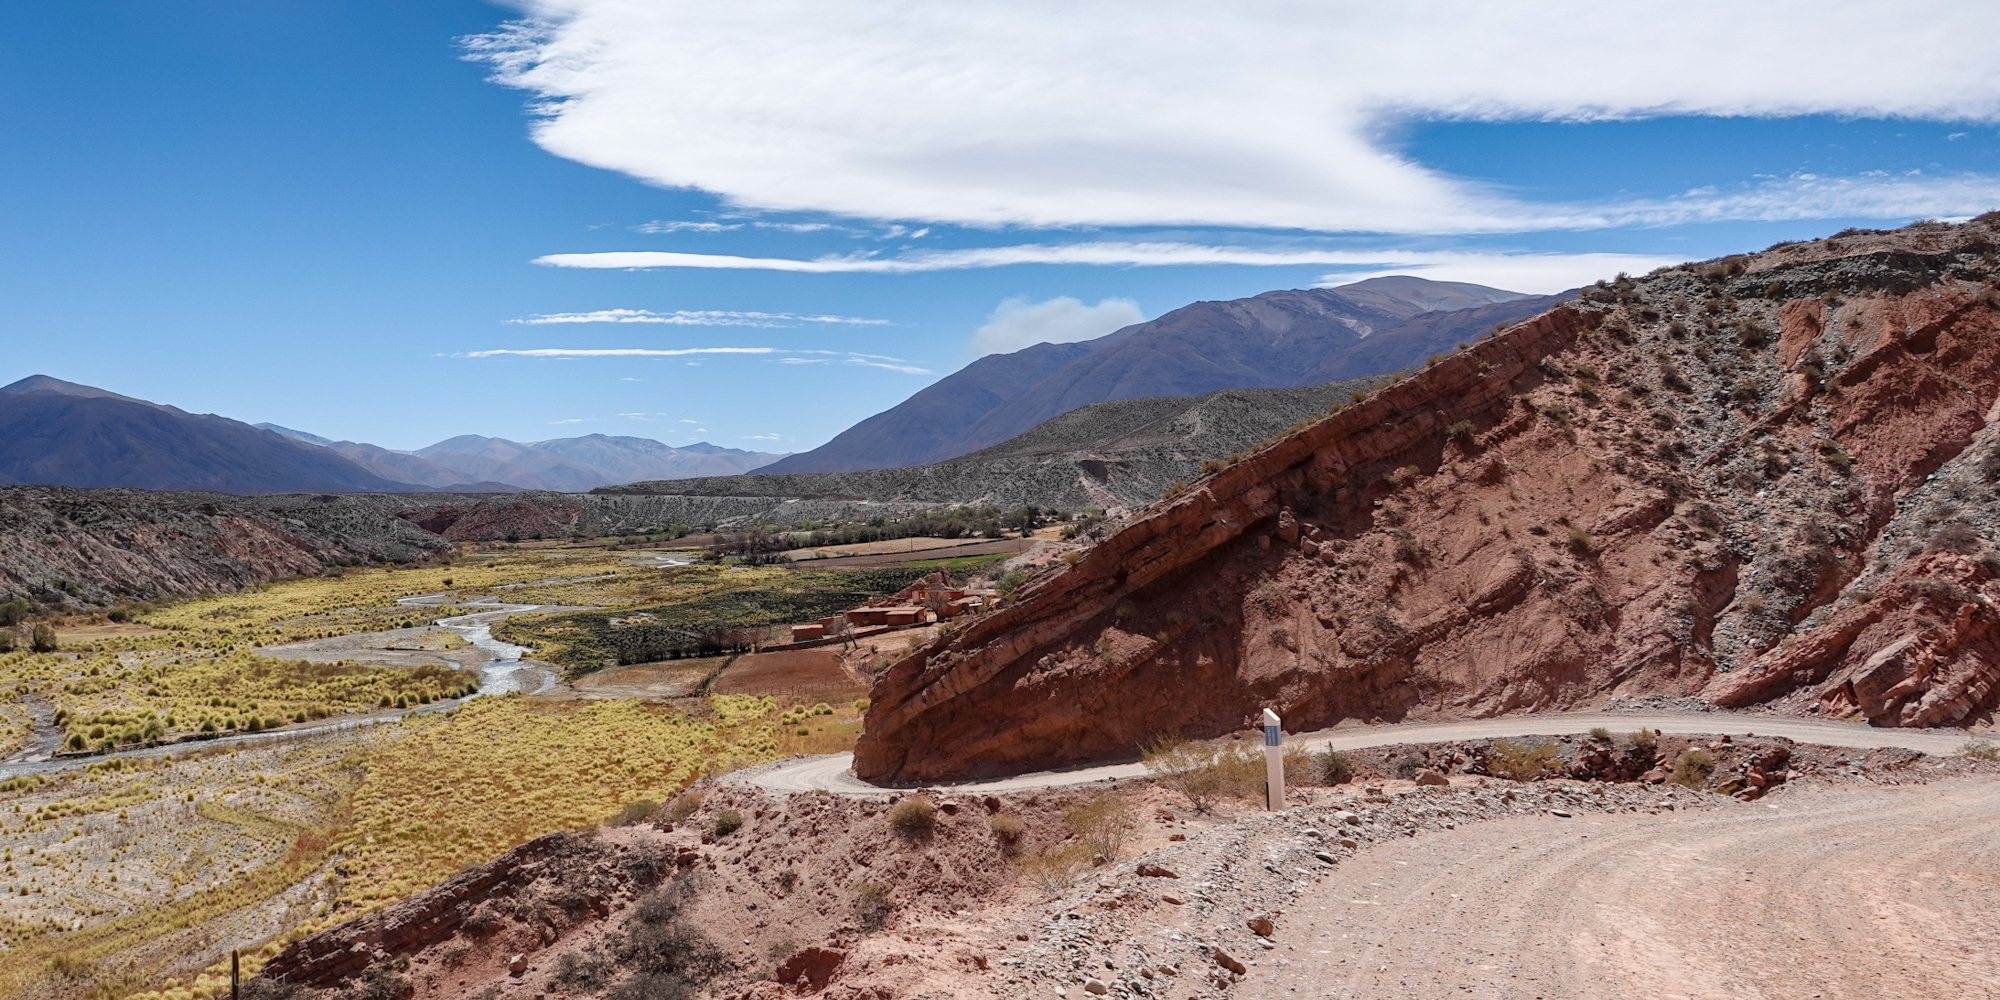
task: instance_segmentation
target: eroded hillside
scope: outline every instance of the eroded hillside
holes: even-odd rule
[[[1923,222],[1894,232],[1859,232],[1622,279],[1465,349],[1192,485],[1065,568],[1025,584],[1016,602],[925,647],[878,678],[855,769],[869,780],[922,781],[1042,767],[1124,754],[1158,734],[1214,735],[1243,728],[1267,704],[1301,730],[1343,721],[1486,715],[1592,705],[1621,694],[1701,695],[1725,705],[1865,718],[1879,725],[1951,725],[1991,713],[2000,661],[1993,539],[2000,359],[1994,242],[2000,216],[1957,226]]]

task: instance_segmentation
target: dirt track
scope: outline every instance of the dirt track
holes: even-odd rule
[[[1285,736],[1285,742],[1346,750],[1395,744],[1539,735],[1580,734],[1600,725],[1620,734],[1643,727],[1674,734],[1720,734],[1781,736],[1801,742],[1857,748],[1901,747],[1941,756],[1953,755],[1970,738],[1992,735],[1988,730],[1975,735],[1965,730],[1875,728],[1863,724],[1717,712],[1649,713],[1559,713],[1449,722],[1352,727]],[[730,777],[774,791],[827,791],[837,794],[878,794],[885,789],[860,780],[851,773],[852,754],[845,753],[787,760],[742,771]],[[947,786],[958,792],[999,792],[1137,778],[1147,773],[1142,763],[1121,763],[1050,772],[1041,772]]]
[[[1358,855],[1335,878],[1311,887],[1279,924],[1277,950],[1267,953],[1237,994],[1242,997],[1705,998],[2000,997],[2000,930],[1990,904],[2000,886],[2000,782],[1966,779],[1928,786],[1826,790],[1789,795],[1772,807],[1661,817],[1638,815],[1512,818],[1382,845]]]

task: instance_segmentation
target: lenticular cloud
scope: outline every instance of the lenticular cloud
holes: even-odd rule
[[[953,3],[807,2],[662,3],[657,0],[529,0],[530,19],[467,42],[471,54],[492,64],[498,81],[538,96],[535,141],[559,155],[663,185],[708,190],[741,207],[981,225],[1188,224],[1393,232],[1463,232],[1594,225],[1592,213],[1545,209],[1438,173],[1378,145],[1383,122],[1416,116],[1479,120],[1597,120],[1659,115],[1850,115],[1995,120],[2000,108],[2000,7],[1940,0],[1881,3],[1561,2],[1557,4],[1154,2],[1121,5],[1022,0]]]

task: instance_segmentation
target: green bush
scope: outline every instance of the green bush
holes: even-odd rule
[[[1610,743],[1614,741],[1614,737],[1611,731],[1605,727],[1594,727],[1589,731],[1589,735],[1595,740],[1606,743]]]
[[[738,812],[733,810],[726,810],[715,814],[712,829],[717,838],[727,836],[741,828],[744,822],[742,815]]]
[[[1988,761],[2000,761],[2000,747],[1988,740],[1974,740],[1963,745],[1960,752],[1963,756]]]
[[[59,647],[55,631],[49,624],[43,623],[34,626],[31,635],[30,649],[37,653],[49,653],[56,652]]]

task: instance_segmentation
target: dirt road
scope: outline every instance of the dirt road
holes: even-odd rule
[[[1801,742],[1856,748],[1901,747],[1946,757],[1957,752],[1970,738],[1963,730],[1882,729],[1861,724],[1715,712],[1677,713],[1569,713],[1517,716],[1456,722],[1353,727],[1289,735],[1285,742],[1347,750],[1388,745],[1538,735],[1582,734],[1599,725],[1621,734],[1643,727],[1671,734],[1716,734],[1781,736]],[[851,774],[852,755],[844,753],[788,760],[741,771],[732,778],[775,791],[827,791],[838,794],[878,794],[884,789],[862,781]],[[1123,763],[1061,771],[1041,772],[951,786],[961,792],[1000,792],[1134,778],[1147,774],[1142,763]]]
[[[1310,886],[1280,921],[1275,942],[1236,993],[1242,998],[1628,998],[2000,997],[2000,931],[1991,904],[2000,888],[2000,782],[1970,779],[1927,785],[1792,793],[1770,807],[1661,816],[1603,815],[1506,819],[1379,845],[1343,865],[1339,877]]]

